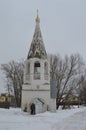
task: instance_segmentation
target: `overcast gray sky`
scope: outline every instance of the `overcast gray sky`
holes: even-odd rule
[[[36,10],[39,9],[39,16],[41,21],[40,25],[47,53],[58,53],[63,56],[66,54],[76,53],[80,53],[83,57],[85,61],[86,53],[86,0],[0,0],[0,65],[4,63],[7,63],[12,60],[18,61],[22,59],[23,58],[24,60],[27,56],[35,28],[35,22],[36,14],[37,14]],[[0,70],[0,87],[4,86],[3,83],[1,72]]]

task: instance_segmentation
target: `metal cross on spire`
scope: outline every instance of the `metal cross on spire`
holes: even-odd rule
[[[38,12],[39,12],[37,8],[37,13],[36,22],[40,23],[38,22],[40,22],[40,17],[39,19]]]
[[[39,10],[37,8],[37,17],[38,15]]]

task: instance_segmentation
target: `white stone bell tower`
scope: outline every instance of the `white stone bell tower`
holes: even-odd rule
[[[24,66],[25,64],[24,71],[24,83],[22,89],[22,102],[21,106],[23,111],[25,107],[27,107],[27,111],[30,112],[30,106],[33,102],[35,105],[35,111],[36,113],[40,113],[45,111],[48,110],[55,111],[56,109],[56,103],[55,99],[51,99],[50,94],[50,66],[47,58],[47,54],[45,49],[44,44],[42,37],[42,35],[40,29],[40,20],[37,11],[36,25],[35,30],[32,41],[28,55],[26,60],[25,61]]]

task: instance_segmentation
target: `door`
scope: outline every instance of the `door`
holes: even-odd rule
[[[39,101],[37,101],[35,105],[36,105],[36,113],[42,113],[43,112],[42,107],[42,103]]]

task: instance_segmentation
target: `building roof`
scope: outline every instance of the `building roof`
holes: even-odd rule
[[[37,11],[36,24],[35,31],[33,37],[30,48],[27,58],[27,59],[32,58],[36,58],[34,57],[39,58],[46,59],[47,58],[47,54],[45,48],[42,36],[40,28],[40,19],[38,15],[38,13]]]

